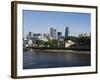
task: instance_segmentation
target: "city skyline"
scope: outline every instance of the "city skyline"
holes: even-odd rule
[[[69,35],[77,36],[82,33],[86,33],[89,34],[90,32],[90,19],[91,15],[88,13],[80,13],[64,12],[56,12],[52,11],[54,12],[48,11],[36,11],[24,10],[23,13],[23,18],[24,38],[28,32],[38,33],[42,33],[42,34],[46,33],[50,33],[50,28],[53,28],[57,30],[57,32],[62,32],[62,35],[65,36],[65,28],[68,26],[70,30],[69,32],[71,33]]]

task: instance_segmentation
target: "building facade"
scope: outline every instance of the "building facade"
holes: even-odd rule
[[[65,39],[67,39],[69,34],[69,29],[70,28],[66,27],[65,32]]]
[[[50,28],[50,35],[51,39],[57,39],[57,30],[53,28]]]
[[[58,32],[57,34],[58,36],[58,40],[60,40],[62,36],[62,32]]]

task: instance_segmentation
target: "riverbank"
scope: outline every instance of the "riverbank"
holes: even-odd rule
[[[69,50],[82,51],[90,51],[90,48],[84,47],[74,47],[72,48],[68,47],[70,48],[58,47],[54,48],[56,47],[28,47],[28,49],[33,49],[46,50]]]
[[[33,51],[40,52],[45,52],[49,53],[47,52],[55,53],[53,52],[58,53],[63,53],[61,52],[66,53],[74,53],[75,54],[76,53],[81,54],[85,53],[83,54],[90,54],[90,51],[80,51],[68,50],[51,50],[47,49],[43,50],[37,49],[33,49]]]

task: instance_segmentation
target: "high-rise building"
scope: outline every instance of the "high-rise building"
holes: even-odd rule
[[[68,25],[65,30],[65,39],[67,39],[69,34],[69,30]]]
[[[53,28],[50,28],[50,36],[53,37]]]
[[[58,30],[54,29],[54,39],[57,39],[57,31]]]
[[[32,37],[32,32],[29,32],[29,39],[33,38]]]
[[[57,39],[57,30],[53,28],[50,28],[50,35],[52,39]]]
[[[57,36],[58,34],[58,39],[59,41],[62,36],[62,32],[58,32]]]
[[[29,37],[27,33],[26,38],[27,40]]]

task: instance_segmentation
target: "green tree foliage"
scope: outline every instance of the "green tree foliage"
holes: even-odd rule
[[[81,36],[83,37],[79,37],[78,42],[77,40],[78,44],[83,45],[90,45],[91,41],[90,37],[86,36]]]
[[[37,47],[38,46],[43,44],[43,40],[36,40]]]

